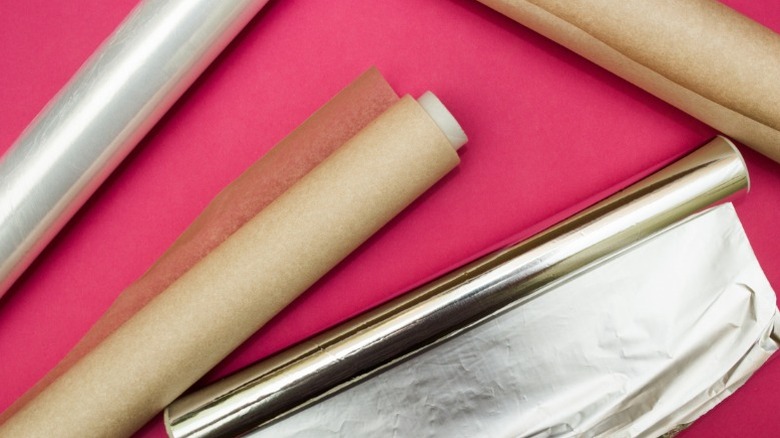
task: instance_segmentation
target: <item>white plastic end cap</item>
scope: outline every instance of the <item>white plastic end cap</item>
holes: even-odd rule
[[[427,91],[417,99],[417,101],[438,126],[450,142],[453,148],[457,150],[469,140],[462,128],[454,117],[441,101],[431,92]]]

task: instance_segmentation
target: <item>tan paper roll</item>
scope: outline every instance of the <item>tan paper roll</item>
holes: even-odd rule
[[[56,366],[11,406],[0,414],[0,424],[2,424],[142,308],[229,236],[258,213],[352,137],[400,99],[376,68],[371,68],[334,97],[218,194],[187,229],[145,274],[124,290],[106,312]]]
[[[449,141],[421,106],[407,96],[398,102],[221,244],[5,423],[0,430],[0,437],[40,436],[81,437],[130,435],[191,385],[267,321],[460,162]]]
[[[574,2],[555,0],[478,0],[486,5],[583,56],[776,161],[780,163],[780,35],[713,0],[652,0],[636,1],[614,0],[583,0]]]

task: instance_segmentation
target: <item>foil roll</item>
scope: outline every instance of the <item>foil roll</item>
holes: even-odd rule
[[[334,438],[358,436],[471,438],[475,437],[550,438],[600,437],[645,438],[672,438],[675,431],[694,421],[740,387],[780,347],[780,316],[772,288],[758,263],[731,202],[698,213],[626,248],[535,298],[331,397],[249,434],[253,438],[307,437]]]
[[[28,127],[0,160],[0,295],[1,297],[56,234],[131,150],[255,14],[263,7],[267,0],[146,0],[141,2]]]
[[[572,217],[524,241],[492,253],[312,339],[176,401],[165,410],[166,427],[171,437],[216,437],[240,435],[282,418],[379,373],[397,363],[512,309],[542,294],[557,284],[620,252],[631,244],[648,237],[705,208],[747,190],[749,186],[746,166],[735,147],[725,138],[719,137],[689,155]]]

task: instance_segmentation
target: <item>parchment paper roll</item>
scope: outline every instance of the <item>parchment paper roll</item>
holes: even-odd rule
[[[0,161],[0,297],[10,286],[120,162],[253,16],[265,5],[268,0],[144,0],[106,41],[37,117]]]
[[[383,371],[392,365],[538,296],[556,284],[618,253],[627,247],[714,203],[721,201],[748,188],[747,170],[738,152],[725,138],[717,138],[691,154],[557,225],[526,240],[490,254],[314,338],[176,401],[166,411],[166,424],[170,435],[176,438],[233,437],[267,424],[317,402],[325,397]]]
[[[574,2],[554,0],[478,0],[486,5],[583,56],[776,161],[780,162],[780,36],[768,29],[713,0],[658,0],[636,1],[610,0],[587,0]]]
[[[211,252],[12,417],[0,429],[1,437],[36,436],[125,436],[132,433],[210,369],[274,315],[456,165],[459,160],[449,140],[423,108],[408,96],[394,105]]]
[[[176,241],[144,275],[123,291],[112,305],[62,361],[31,389],[0,415],[0,425],[126,321],[223,241],[363,128],[400,99],[376,68],[371,68],[333,98],[222,191]]]

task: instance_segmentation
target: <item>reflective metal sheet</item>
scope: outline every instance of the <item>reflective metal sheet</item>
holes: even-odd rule
[[[563,438],[590,437],[655,438],[692,422],[742,385],[778,348],[780,320],[774,294],[751,249],[732,204],[724,204],[695,215],[633,245],[620,253],[557,285],[544,294],[394,366],[388,370],[247,435],[254,438],[427,437],[468,438]]]
[[[725,138],[717,138],[690,155],[565,221],[527,240],[482,258],[439,279],[291,349],[178,401],[166,409],[166,424],[171,435],[177,437],[234,436],[282,417],[375,374],[404,359],[538,296],[552,285],[586,269],[594,263],[618,253],[624,248],[748,187],[747,171],[739,154]]]
[[[144,0],[37,117],[0,161],[0,297],[4,293],[76,211],[207,66],[268,0]]]

